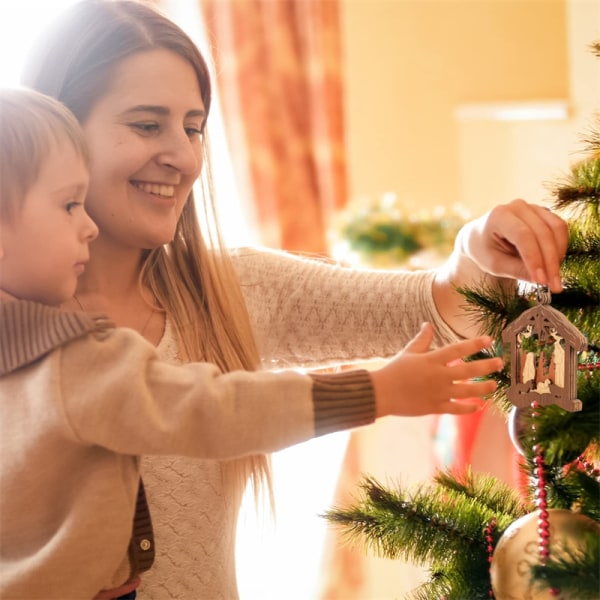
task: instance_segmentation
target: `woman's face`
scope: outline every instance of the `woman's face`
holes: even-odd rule
[[[155,248],[172,240],[178,220],[190,191],[202,168],[202,132],[206,115],[196,75],[191,64],[174,52],[158,49],[132,55],[117,66],[108,92],[96,102],[83,126],[91,157],[90,184],[86,207],[100,229],[99,240],[136,249]]]

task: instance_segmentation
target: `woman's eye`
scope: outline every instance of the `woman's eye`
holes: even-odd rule
[[[185,127],[186,134],[187,134],[189,138],[194,138],[199,137],[203,135],[203,128],[194,127],[190,126],[191,127]]]
[[[152,133],[157,132],[160,126],[156,123],[137,122],[139,123],[131,123],[131,127],[143,133]]]

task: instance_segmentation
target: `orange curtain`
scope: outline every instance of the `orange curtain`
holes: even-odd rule
[[[346,203],[346,172],[342,99],[343,91],[338,0],[199,0],[215,61],[218,89],[235,170],[240,187],[256,208],[263,244],[288,250],[327,253],[326,234],[330,213]]]

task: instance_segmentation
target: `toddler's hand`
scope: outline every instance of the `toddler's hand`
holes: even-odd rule
[[[430,323],[425,323],[421,330],[401,352],[384,367],[371,373],[377,404],[377,418],[388,415],[407,416],[417,416],[443,413],[464,414],[476,411],[479,407],[471,403],[461,403],[454,400],[485,396],[496,390],[496,382],[490,380],[474,382],[469,380],[501,370],[504,362],[499,358],[482,359],[469,362],[460,362],[456,360],[476,353],[489,346],[493,340],[488,336],[484,336],[459,342],[437,350],[429,351],[433,336],[433,329]]]
[[[136,576],[129,580],[117,588],[115,588],[108,590],[104,590],[98,593],[92,600],[114,600],[137,589],[141,582],[140,576]]]

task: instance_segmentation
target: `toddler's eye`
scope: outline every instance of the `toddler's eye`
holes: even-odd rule
[[[65,209],[68,214],[71,214],[72,212],[76,207],[81,205],[81,203],[76,201],[70,201],[65,205]]]

